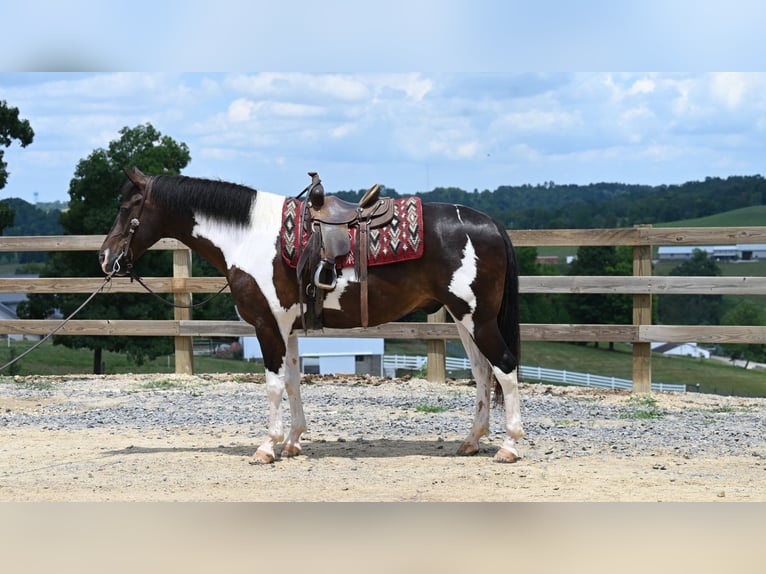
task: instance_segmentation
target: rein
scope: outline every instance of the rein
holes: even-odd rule
[[[81,311],[98,293],[102,292],[104,288],[111,279],[113,275],[109,274],[105,278],[103,283],[74,311],[49,333],[42,338],[34,345],[15,358],[0,367],[1,372],[18,361],[39,347],[61,329]]]
[[[149,293],[164,303],[174,308],[187,309],[192,309],[200,307],[206,304],[222,293],[229,285],[228,278],[225,285],[218,291],[209,297],[202,301],[194,304],[186,305],[177,304],[169,301],[162,297],[162,296],[151,289],[134,270],[132,266],[130,268],[130,273],[131,281],[135,280],[137,282]]]

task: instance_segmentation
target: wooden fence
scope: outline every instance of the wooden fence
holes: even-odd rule
[[[521,276],[520,284],[521,293],[605,293],[633,295],[633,322],[628,325],[594,324],[521,324],[522,340],[586,342],[596,341],[633,343],[633,391],[649,393],[651,381],[651,342],[766,343],[766,326],[684,326],[651,324],[652,294],[726,294],[741,295],[766,294],[766,277],[661,277],[652,275],[652,249],[661,245],[684,245],[693,246],[766,243],[766,227],[698,228],[655,228],[647,225],[631,228],[572,230],[513,230],[509,233],[515,246],[633,246],[633,276]],[[71,320],[57,333],[63,335],[93,335],[174,336],[176,373],[193,373],[193,337],[254,336],[254,327],[241,321],[193,321],[189,310],[176,308],[174,320]],[[366,329],[332,330],[310,332],[308,336],[370,337],[429,340],[429,378],[442,378],[444,370],[444,340],[458,338],[454,324],[445,322],[443,316],[435,315],[426,323],[391,323]],[[173,277],[143,278],[155,292],[172,293],[177,304],[188,304],[193,293],[215,293],[225,284],[224,278],[191,277],[191,252],[177,241],[164,239],[152,248],[173,251]],[[41,236],[37,237],[0,237],[0,252],[45,251],[92,251],[95,258],[104,236]],[[89,278],[0,278],[0,292],[21,293],[92,293],[103,283],[103,277]],[[54,320],[1,320],[0,334],[45,335],[60,323]],[[126,278],[113,278],[107,290],[114,293],[144,292],[142,287]]]

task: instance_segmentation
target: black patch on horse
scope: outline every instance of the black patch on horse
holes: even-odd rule
[[[245,226],[250,224],[250,211],[257,194],[256,190],[242,185],[220,181],[202,179],[183,176],[170,176],[163,175],[155,177],[151,191],[152,201],[167,209],[180,212],[187,212],[191,215],[198,212],[222,222],[230,222]]]

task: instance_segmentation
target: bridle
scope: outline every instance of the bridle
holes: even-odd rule
[[[121,269],[120,261],[124,260],[128,274],[133,276],[133,265],[131,251],[131,245],[137,229],[140,225],[145,204],[151,193],[154,180],[154,176],[149,176],[146,179],[138,208],[137,214],[131,218],[126,236],[123,239],[124,245],[119,255],[115,258],[111,272],[112,276],[120,273]]]
[[[141,223],[141,219],[146,201],[149,199],[154,181],[155,176],[147,176],[145,182],[141,198],[136,215],[130,219],[129,227],[125,237],[123,238],[124,246],[119,254],[115,259],[112,270],[108,276],[107,280],[121,271],[120,260],[124,261],[127,271],[126,275],[130,275],[131,281],[135,281],[141,285],[144,289],[164,303],[173,307],[178,308],[192,309],[203,306],[220,294],[229,286],[228,278],[225,285],[217,292],[204,300],[194,304],[186,305],[171,303],[162,297],[148,286],[136,272],[133,265],[131,247],[134,236]]]

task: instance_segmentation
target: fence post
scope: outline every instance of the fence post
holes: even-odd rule
[[[651,364],[651,343],[633,341],[633,378],[632,391],[638,393],[650,393],[652,373]],[[652,293],[633,295],[633,324],[637,326],[644,325],[651,325],[652,319]],[[652,276],[652,246],[638,244],[633,246],[633,276]],[[636,225],[635,229],[640,238],[640,229],[650,227],[652,225]]]
[[[193,337],[177,336],[174,338],[175,350],[175,373],[180,374],[193,374]],[[186,248],[173,250],[173,278],[191,278],[192,260],[191,251]],[[192,293],[175,292],[173,302],[177,305],[192,305]],[[184,308],[174,307],[174,317],[176,321],[192,319],[192,312],[190,308]]]
[[[439,340],[429,339],[427,345],[427,380],[430,382],[444,383],[446,380],[446,340]],[[434,313],[427,316],[427,322],[432,323],[442,322],[446,321],[446,311],[443,307]]]

